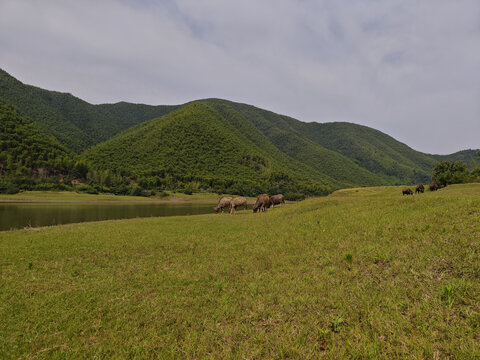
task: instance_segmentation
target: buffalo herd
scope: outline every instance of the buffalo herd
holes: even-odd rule
[[[436,191],[446,186],[440,184],[436,182],[433,182],[429,184],[429,187],[430,191]],[[425,189],[424,185],[422,184],[416,186],[415,193],[424,193]],[[402,195],[414,195],[414,193],[411,189],[407,188],[402,190]]]
[[[225,196],[220,199],[217,205],[214,209],[217,214],[220,210],[223,214],[224,208],[228,208],[230,214],[235,214],[238,207],[242,208],[247,209],[247,200],[244,196],[235,197]],[[276,205],[285,205],[284,195],[280,194],[270,196],[266,194],[259,194],[253,206],[253,212],[256,213],[257,211],[261,212],[267,209]]]
[[[230,214],[235,214],[237,209],[243,207],[246,211],[247,207],[247,199],[242,196],[235,197],[227,196],[223,196],[218,202],[217,206],[214,207],[214,210],[217,214],[220,210],[223,214],[224,209],[228,208]],[[284,195],[280,194],[270,196],[266,194],[259,194],[253,206],[253,213],[266,211],[267,209],[276,205],[285,205]],[[437,191],[445,186],[433,181],[429,186],[430,191]],[[425,189],[424,184],[416,185],[415,193],[424,193]],[[414,195],[413,189],[408,188],[402,189],[402,195]]]

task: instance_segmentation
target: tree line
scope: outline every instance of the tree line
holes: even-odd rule
[[[439,162],[433,170],[432,177],[433,181],[446,186],[446,185],[462,183],[480,182],[480,150],[477,154],[479,160],[473,159],[474,168],[470,171],[464,161],[452,161],[448,160]]]

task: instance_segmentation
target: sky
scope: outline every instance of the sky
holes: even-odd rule
[[[480,149],[480,0],[470,0],[162,0],[0,0],[0,67],[22,82],[51,90],[68,92],[93,104],[123,101],[151,104],[179,104],[194,100],[213,97],[246,103],[308,122],[346,121],[369,126],[384,132],[417,150],[429,153],[446,154],[469,148]]]

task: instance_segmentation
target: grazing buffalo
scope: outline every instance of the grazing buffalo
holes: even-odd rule
[[[266,194],[261,194],[259,195],[258,195],[257,199],[253,207],[253,212],[256,213],[258,209],[258,211],[265,211],[267,210],[265,209],[270,207],[270,199],[268,195]]]
[[[243,206],[246,211],[247,209],[247,199],[244,197],[234,197],[230,202],[230,214],[234,214],[236,212],[236,208],[239,207]]]
[[[446,186],[440,184],[436,182],[434,182],[429,184],[430,191],[437,191],[437,190],[442,188]]]
[[[405,189],[403,190],[402,191],[402,195],[412,195],[414,194],[412,190],[410,189]]]
[[[218,213],[219,210],[221,210],[223,214],[223,209],[226,207],[230,206],[230,202],[232,199],[232,197],[228,197],[228,196],[226,197],[222,197],[219,201],[216,207],[214,207],[215,212]]]
[[[416,188],[415,193],[424,193],[425,189],[423,184],[419,184],[421,185],[417,185]]]
[[[285,204],[284,195],[282,194],[278,194],[270,197],[270,204],[273,208],[274,205],[282,204]]]

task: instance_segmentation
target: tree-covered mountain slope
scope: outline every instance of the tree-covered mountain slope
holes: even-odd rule
[[[396,178],[376,175],[362,168],[349,159],[313,142],[299,133],[294,131],[293,127],[296,123],[305,124],[297,120],[273,113],[248,105],[217,99],[203,100],[210,104],[230,123],[234,126],[241,128],[249,129],[251,140],[257,139],[256,143],[260,146],[273,146],[279,152],[286,156],[285,160],[289,163],[297,162],[302,164],[308,168],[308,173],[317,177],[321,174],[334,180],[340,187],[351,186],[364,186],[376,184],[387,184],[395,182]],[[256,130],[258,136],[253,136]]]
[[[432,155],[419,152],[375,129],[350,123],[307,123],[249,105],[218,99],[207,99],[176,106],[155,106],[126,103],[92,105],[69,94],[45,90],[22,83],[0,69],[0,99],[17,107],[20,115],[25,115],[44,131],[53,136],[62,144],[82,155],[95,169],[112,171],[135,180],[141,179],[150,188],[183,188],[190,186],[222,189],[231,191],[247,189],[249,193],[264,189],[297,189],[305,194],[316,194],[342,187],[399,184],[411,184],[429,181],[434,166],[441,160],[465,160],[471,169],[474,165],[476,151],[468,150],[450,155]]]
[[[175,106],[154,106],[139,104],[132,104],[123,102],[115,104],[92,105],[70,94],[47,90],[24,84],[0,69],[0,99],[16,107],[21,115],[25,115],[34,120],[41,129],[57,138],[60,142],[78,153],[86,149],[90,146],[106,140],[119,132],[137,124],[165,114],[177,107]]]
[[[29,120],[21,117],[13,107],[0,101],[0,178],[11,178],[25,176],[29,177],[36,176],[47,176],[53,173],[60,173],[68,168],[72,166],[75,156],[53,137],[45,133]]]
[[[304,134],[317,143],[331,150],[338,152],[354,161],[359,165],[377,174],[383,174],[395,177],[406,182],[412,181],[417,182],[427,181],[430,177],[431,172],[437,161],[429,156],[417,151],[387,135],[377,130],[368,127],[350,123],[338,122],[334,123],[306,123]]]
[[[289,152],[293,156],[302,158],[302,162],[309,162],[311,166],[321,167],[324,171],[331,174],[337,179],[342,176],[358,184],[365,182],[359,180],[358,173],[349,172],[344,165],[340,172],[337,165],[347,160],[361,168],[368,171],[370,177],[373,173],[378,185],[382,182],[391,183],[412,183],[426,181],[430,178],[431,172],[437,161],[429,155],[421,153],[412,149],[406,145],[379,131],[368,127],[349,123],[307,123],[248,105],[213,99],[214,103],[228,103],[246,119],[268,136],[284,151]],[[295,139],[301,139],[302,145],[292,148],[291,143]],[[311,157],[314,152],[323,154],[323,156]],[[350,165],[348,169],[354,169]]]
[[[480,153],[480,149],[473,150],[474,149],[463,150],[452,154],[446,155],[429,155],[439,161],[447,161],[445,160],[454,161],[462,161],[466,163],[468,168],[471,170],[475,168],[480,166],[480,163],[478,159]]]
[[[142,181],[152,181],[168,187],[197,186],[236,193],[254,194],[260,191],[277,191],[319,194],[328,192],[339,185],[334,179],[319,173],[313,176],[309,173],[310,169],[303,164],[290,158],[277,149],[257,130],[246,127],[238,128],[231,124],[209,102],[197,101],[185,105],[164,116],[139,125],[85,151],[82,156],[95,167],[124,173]]]
[[[100,170],[108,169],[114,172],[122,172],[135,178],[148,178],[161,183],[175,182],[184,184],[198,182],[203,187],[211,188],[222,187],[227,190],[248,193],[277,189],[287,192],[299,188],[302,192],[315,193],[343,187],[399,183],[399,178],[382,174],[375,174],[357,164],[351,159],[324,147],[288,128],[293,120],[249,106],[216,99],[207,99],[186,104],[164,116],[136,126],[121,133],[106,142],[94,146],[83,153],[84,159]]]

